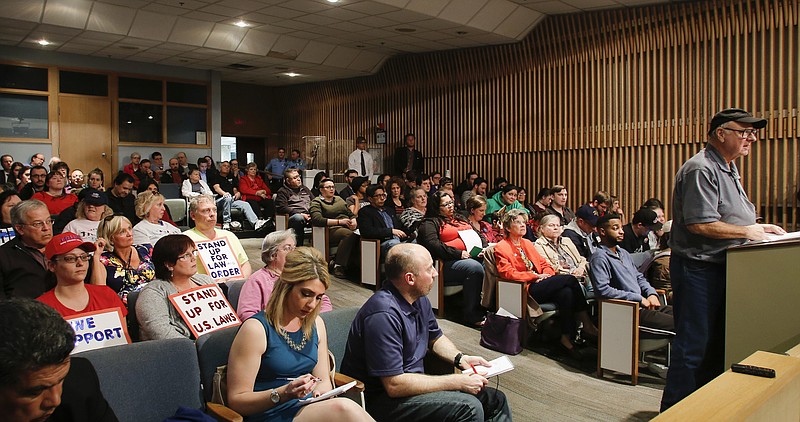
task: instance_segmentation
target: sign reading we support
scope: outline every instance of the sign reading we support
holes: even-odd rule
[[[196,338],[202,335],[228,327],[236,326],[241,323],[235,311],[228,302],[219,286],[215,284],[209,284],[171,295],[168,297]]]
[[[107,347],[126,344],[130,344],[131,340],[127,331],[127,327],[124,322],[122,314],[119,308],[111,308],[102,310],[89,312],[76,315],[64,319],[72,326],[75,333],[75,347],[72,353],[76,353],[91,350]]]
[[[223,281],[235,279],[243,279],[244,277],[241,271],[241,267],[236,255],[226,237],[213,240],[195,242],[201,262],[209,276],[216,281]]]

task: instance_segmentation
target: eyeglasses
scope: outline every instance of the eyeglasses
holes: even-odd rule
[[[334,189],[335,187],[335,185],[325,185],[327,186],[323,186],[320,188],[325,189]]]
[[[47,226],[49,227],[53,225],[54,221],[53,219],[48,219],[44,221],[36,221],[32,223],[28,224],[22,224],[24,225],[33,227],[40,230]]]
[[[753,128],[741,130],[737,129],[723,127],[722,129],[732,131],[738,133],[741,139],[747,139],[751,137],[752,136],[758,139],[759,132],[758,129],[751,129]]]
[[[185,253],[178,256],[176,260],[183,261],[188,261],[191,259],[196,259],[196,258],[198,254],[198,250],[195,249],[190,252]]]
[[[371,197],[375,198],[386,198],[387,196],[386,192],[381,194],[376,194]]]
[[[88,262],[92,257],[92,255],[88,254],[82,254],[77,256],[75,255],[67,255],[60,257],[60,260],[67,263],[72,264],[74,264],[79,260],[83,262]]]
[[[280,249],[286,252],[290,252],[296,249],[296,246],[292,245],[285,245]]]
[[[452,207],[454,206],[454,202],[452,201],[448,202],[443,202],[440,204],[442,208],[443,207]]]

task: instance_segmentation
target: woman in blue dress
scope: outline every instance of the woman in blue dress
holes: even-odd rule
[[[325,419],[335,421],[370,421],[374,420],[357,403],[346,398],[334,398],[303,406],[299,404],[300,399],[318,396],[332,389],[328,357],[327,338],[324,322],[318,317],[322,298],[329,285],[329,275],[326,262],[318,250],[301,246],[287,255],[284,270],[276,283],[266,309],[254,315],[244,322],[236,336],[229,355],[227,382],[229,406],[245,417],[245,421],[312,421]]]

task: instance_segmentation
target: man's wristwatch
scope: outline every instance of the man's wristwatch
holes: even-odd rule
[[[460,365],[461,361],[461,360],[464,355],[463,353],[459,352],[455,357],[453,363],[455,368],[461,369]]]
[[[280,403],[280,395],[277,390],[278,389],[273,389],[270,395],[270,400],[271,398],[272,403],[276,404],[276,405]]]

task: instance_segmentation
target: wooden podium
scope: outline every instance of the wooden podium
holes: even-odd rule
[[[727,252],[727,278],[725,368],[729,368],[731,364],[741,361],[758,350],[782,354],[800,342],[800,316],[798,316],[798,307],[800,303],[800,238],[775,241],[751,243],[729,248]]]

